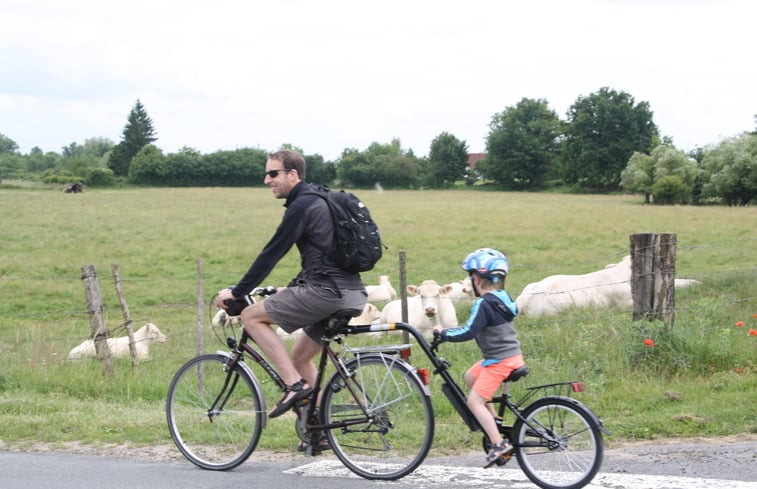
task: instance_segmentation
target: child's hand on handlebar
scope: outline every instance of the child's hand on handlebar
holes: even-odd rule
[[[431,349],[435,352],[437,349],[439,344],[443,343],[445,341],[442,333],[444,329],[441,325],[436,325],[433,329],[433,340],[431,345]]]

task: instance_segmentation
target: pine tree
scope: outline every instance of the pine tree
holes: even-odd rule
[[[131,161],[143,147],[157,140],[156,134],[152,122],[139,98],[130,112],[127,123],[123,131],[122,139],[113,149],[109,159],[108,166],[117,176],[128,176]]]

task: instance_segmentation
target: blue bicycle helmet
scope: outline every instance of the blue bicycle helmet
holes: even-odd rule
[[[509,264],[507,259],[504,254],[496,250],[489,248],[481,248],[467,255],[462,264],[462,269],[470,273],[475,273],[492,282],[497,283],[505,278],[509,270]]]

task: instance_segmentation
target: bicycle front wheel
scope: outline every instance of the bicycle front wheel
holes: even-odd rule
[[[421,464],[430,449],[434,432],[433,408],[427,390],[410,365],[395,356],[380,354],[360,355],[345,365],[350,375],[346,381],[337,373],[327,382],[322,402],[323,421],[327,424],[343,424],[328,431],[328,438],[335,455],[353,472],[366,479],[395,480],[409,474]]]
[[[246,371],[239,364],[229,373],[229,358],[220,354],[205,354],[192,359],[182,366],[173,378],[168,391],[166,410],[169,431],[177,447],[186,458],[199,467],[211,470],[226,470],[236,467],[247,459],[254,450],[259,440],[264,420],[259,395]]]
[[[603,454],[603,445],[600,429],[593,415],[584,407],[572,399],[557,397],[547,397],[536,401],[527,407],[522,414],[527,422],[517,419],[513,427],[513,440],[519,465],[529,479],[543,489],[575,489],[582,488],[592,480],[601,465]]]

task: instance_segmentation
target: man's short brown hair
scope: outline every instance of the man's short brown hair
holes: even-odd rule
[[[282,149],[268,154],[268,159],[276,160],[281,162],[285,170],[296,170],[300,179],[304,180],[306,175],[306,164],[304,158],[296,151],[288,149]]]

